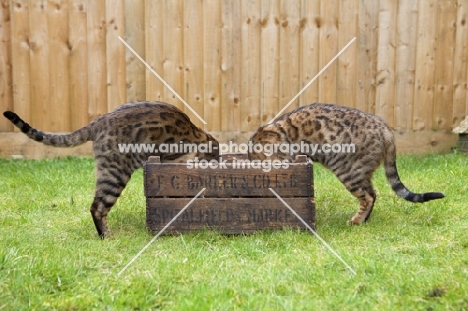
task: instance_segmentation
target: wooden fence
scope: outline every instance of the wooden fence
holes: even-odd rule
[[[468,0],[145,0],[0,0],[0,110],[13,110],[34,126],[45,131],[64,132],[75,130],[102,114],[126,102],[143,99],[169,102],[183,109],[198,126],[203,125],[118,39],[119,35],[207,121],[206,129],[222,139],[246,140],[250,132],[268,121],[353,38],[357,39],[287,110],[315,101],[330,102],[357,108],[383,117],[395,130],[400,151],[447,151],[457,138],[449,133],[468,113]],[[4,118],[0,119],[0,155],[34,152],[34,158],[48,153],[37,144],[25,140]]]

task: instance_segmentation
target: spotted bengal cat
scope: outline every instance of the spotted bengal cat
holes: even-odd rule
[[[253,144],[285,144],[300,143],[317,144],[321,146],[328,144],[326,149],[322,150],[318,148],[315,154],[306,154],[315,162],[319,162],[333,172],[344,185],[360,202],[360,208],[348,223],[358,225],[369,219],[376,199],[376,194],[372,186],[371,181],[374,172],[383,160],[387,180],[397,195],[411,202],[424,202],[445,197],[442,193],[434,192],[416,194],[407,189],[400,180],[396,165],[396,150],[393,132],[381,118],[355,109],[329,104],[322,104],[316,103],[301,107],[279,117],[271,124],[264,125],[257,130],[250,139]],[[282,152],[278,152],[270,157],[261,152],[257,153],[252,151],[249,155],[250,160],[278,159],[291,161],[296,154],[301,154],[300,152],[293,154]],[[355,144],[354,152],[325,153],[324,150],[330,150],[329,146],[335,144]]]
[[[44,144],[59,147],[67,147],[82,144],[88,141],[93,141],[93,148],[96,165],[96,180],[95,197],[90,209],[95,226],[100,237],[105,237],[109,232],[107,221],[107,215],[125,187],[134,171],[141,167],[150,155],[159,155],[162,162],[182,162],[190,158],[196,157],[208,160],[217,159],[219,154],[218,143],[213,137],[193,124],[187,115],[174,106],[160,102],[137,102],[124,104],[115,110],[99,117],[86,126],[72,133],[65,135],[45,133],[32,127],[13,112],[5,111],[3,115],[31,139]],[[120,153],[118,144],[150,144],[173,143],[177,144],[182,141],[184,143],[205,143],[212,142],[212,153],[193,153],[189,154],[177,153],[152,153],[148,152],[130,153]]]

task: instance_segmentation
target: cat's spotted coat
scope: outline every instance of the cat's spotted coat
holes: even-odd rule
[[[141,167],[150,155],[159,155],[162,162],[182,162],[194,157],[209,160],[218,158],[218,142],[210,135],[193,124],[185,113],[171,105],[159,102],[138,102],[123,105],[111,112],[99,117],[86,126],[72,133],[63,135],[45,133],[32,127],[13,112],[7,111],[3,115],[30,138],[44,144],[59,147],[66,147],[78,145],[93,140],[93,148],[96,165],[96,183],[95,196],[90,209],[94,223],[98,233],[102,237],[108,234],[107,215],[125,187],[134,171]],[[211,141],[214,147],[211,153],[194,153],[190,154],[176,153],[121,153],[117,144],[130,144],[149,143],[153,144],[186,143],[206,143]]]
[[[400,180],[396,165],[396,152],[394,136],[391,130],[381,118],[355,109],[329,104],[320,104],[316,103],[301,107],[289,113],[282,115],[271,124],[264,125],[257,130],[250,139],[253,144],[262,144],[303,143],[323,145],[328,144],[355,144],[355,153],[324,153],[306,154],[315,162],[319,162],[332,171],[344,185],[360,201],[360,208],[348,223],[358,225],[367,220],[372,212],[376,197],[371,181],[374,172],[383,161],[387,180],[398,196],[412,202],[424,202],[445,197],[442,193],[434,192],[416,194],[407,189]],[[293,161],[294,155],[279,152],[269,157],[264,154],[252,152],[249,156],[251,160],[257,159],[262,160],[268,158]]]

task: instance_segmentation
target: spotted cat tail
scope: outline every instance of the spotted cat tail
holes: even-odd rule
[[[387,180],[396,194],[400,197],[408,201],[418,203],[426,202],[431,200],[440,199],[445,197],[443,193],[435,192],[430,192],[418,194],[412,192],[408,189],[405,186],[401,181],[397,170],[396,163],[396,150],[393,144],[387,148],[387,152],[384,161],[384,166]]]
[[[87,141],[91,140],[89,128],[87,127],[82,128],[72,133],[60,135],[61,134],[53,134],[45,133],[32,127],[18,116],[17,114],[11,111],[6,111],[2,114],[31,139],[38,142],[42,142],[43,144],[58,147],[68,147],[78,145],[86,142]]]

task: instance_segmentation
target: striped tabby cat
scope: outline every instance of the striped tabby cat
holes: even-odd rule
[[[387,180],[397,195],[411,202],[424,202],[445,197],[442,193],[434,192],[419,194],[414,193],[407,189],[400,180],[396,166],[396,151],[393,133],[384,121],[378,117],[355,109],[329,104],[311,104],[282,115],[271,124],[264,125],[258,129],[250,139],[253,144],[281,144],[304,143],[321,145],[328,144],[354,144],[355,148],[354,152],[348,153],[343,152],[335,153],[318,152],[306,154],[315,162],[319,162],[332,171],[344,185],[360,201],[360,208],[348,223],[360,225],[370,217],[376,198],[376,194],[372,186],[371,181],[374,172],[383,160]],[[269,157],[262,153],[251,152],[248,157],[252,160],[276,159],[292,161],[296,154],[278,152]]]
[[[88,125],[72,133],[62,135],[45,133],[32,127],[24,121],[15,113],[8,111],[4,112],[4,116],[30,138],[38,142],[57,147],[67,147],[82,144],[88,141],[93,141],[93,147],[96,166],[96,182],[95,197],[90,209],[95,226],[100,237],[103,237],[108,234],[107,215],[125,187],[134,171],[141,167],[150,155],[159,155],[162,162],[182,162],[190,158],[198,157],[209,160],[218,158],[218,143],[213,137],[194,125],[187,115],[174,106],[159,102],[140,102],[124,104],[112,112],[103,115],[93,121]],[[147,152],[133,153],[121,153],[117,144],[133,144],[146,143],[150,144],[173,143],[177,144],[181,141],[187,143],[206,143],[211,141],[214,146],[213,153],[194,153],[190,154],[176,153],[151,153]]]

